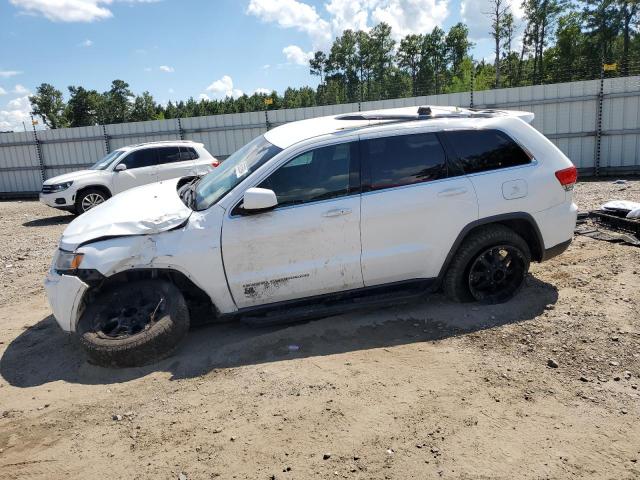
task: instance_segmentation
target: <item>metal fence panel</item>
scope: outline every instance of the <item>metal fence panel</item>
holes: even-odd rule
[[[46,178],[89,166],[107,153],[123,146],[147,142],[184,138],[200,142],[215,156],[224,159],[252,139],[272,128],[289,122],[322,116],[369,110],[425,105],[451,105],[524,110],[535,113],[533,126],[546,135],[582,170],[589,173],[595,170],[597,132],[601,132],[600,167],[610,172],[640,172],[640,76],[597,80],[415,97],[302,108],[141,122],[30,132],[0,133],[0,195],[36,192],[40,189],[43,174]],[[601,86],[602,90],[602,122],[598,122]]]

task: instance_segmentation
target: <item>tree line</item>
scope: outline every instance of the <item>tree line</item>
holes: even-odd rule
[[[397,42],[389,25],[380,23],[368,31],[346,30],[335,39],[329,50],[315,52],[309,62],[310,74],[319,78],[318,87],[287,88],[281,96],[278,92],[246,94],[236,98],[189,100],[159,104],[148,91],[136,96],[124,80],[114,80],[109,90],[102,93],[79,86],[69,86],[67,101],[61,91],[44,82],[30,99],[34,115],[40,116],[49,128],[72,127],[103,124],[302,107],[383,99],[562,82],[598,78],[603,64],[616,64],[614,72],[606,75],[640,74],[639,0],[523,0],[524,17],[520,25],[516,20],[506,0],[491,0],[487,11],[482,13],[489,19],[493,61],[485,60],[476,61],[470,53],[474,45],[464,24],[458,23],[446,32],[437,26],[430,32],[408,35]]]

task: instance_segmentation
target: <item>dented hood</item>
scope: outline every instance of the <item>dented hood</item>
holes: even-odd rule
[[[73,251],[80,245],[100,238],[152,234],[175,228],[185,222],[193,211],[183,203],[178,195],[176,188],[179,178],[134,188],[117,195],[72,221],[63,233],[60,242],[60,248],[69,251]]]

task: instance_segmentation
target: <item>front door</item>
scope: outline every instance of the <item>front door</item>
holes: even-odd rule
[[[222,252],[226,275],[234,300],[239,308],[297,299],[363,287],[360,263],[360,211],[359,180],[353,172],[358,172],[358,142],[328,145],[304,153],[288,161],[257,186],[270,189],[276,193],[279,205],[272,211],[244,216],[239,205],[224,219],[222,233]]]
[[[362,139],[361,146],[365,192],[362,196],[362,266],[364,285],[370,286],[409,280],[430,279],[437,277],[446,257],[455,240],[464,227],[478,218],[478,205],[472,183],[464,176],[451,176],[444,151],[437,135],[433,133],[414,134]]]
[[[119,163],[126,165],[127,169],[118,171],[113,170],[113,186],[114,194],[142,185],[158,181],[157,166],[157,153],[155,148],[146,148],[140,150],[134,151],[125,156]]]

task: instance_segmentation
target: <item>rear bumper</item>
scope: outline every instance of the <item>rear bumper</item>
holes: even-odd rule
[[[551,208],[532,214],[535,220],[543,239],[544,247],[544,260],[552,257],[546,255],[548,250],[552,251],[548,255],[557,250],[564,251],[561,246],[566,244],[565,250],[573,238],[577,217],[578,208],[573,202],[565,202]]]
[[[552,247],[548,248],[543,252],[543,256],[541,261],[546,261],[551,259],[561,254],[568,249],[572,241],[572,238],[566,241]]]
[[[66,332],[74,332],[79,318],[82,299],[89,286],[77,277],[66,275],[60,275],[52,270],[48,274],[45,280],[44,284],[50,306],[58,324]]]

